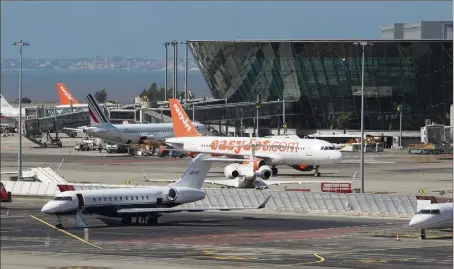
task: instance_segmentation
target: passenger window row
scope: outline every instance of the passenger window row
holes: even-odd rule
[[[147,195],[145,196],[124,196],[116,197],[118,196],[112,197],[108,197],[100,198],[102,197],[94,198],[93,197],[93,202],[98,202],[105,201],[103,202],[112,201],[118,201],[129,200],[130,197],[130,200],[137,200],[135,201],[142,200],[149,200],[149,196]],[[142,199],[139,199],[140,198]]]

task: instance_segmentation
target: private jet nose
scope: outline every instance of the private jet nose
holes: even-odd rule
[[[54,214],[58,208],[60,206],[52,202],[49,202],[45,204],[41,210],[42,213],[49,214]]]
[[[417,228],[421,226],[421,225],[425,223],[425,218],[423,218],[420,216],[415,216],[410,220],[409,225],[410,227]]]

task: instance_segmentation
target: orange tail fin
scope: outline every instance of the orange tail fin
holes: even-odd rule
[[[173,125],[174,133],[176,137],[193,137],[200,136],[193,124],[177,99],[169,99],[170,108]]]
[[[80,103],[74,98],[66,87],[64,83],[59,82],[56,85],[57,92],[59,96],[61,106],[62,105],[70,105],[71,103],[71,99],[73,105],[78,104]]]

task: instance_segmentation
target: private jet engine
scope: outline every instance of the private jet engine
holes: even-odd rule
[[[247,165],[234,163],[225,167],[224,172],[225,177],[229,179],[234,179],[240,176],[245,177],[246,180],[255,180],[257,176],[265,180],[270,178],[272,174],[272,170],[270,166],[265,165],[261,166],[258,170],[254,171],[253,167],[249,165]]]
[[[168,192],[167,195],[168,200],[178,204],[188,203],[204,199],[206,195],[204,191],[197,189],[186,187],[171,187]]]
[[[270,178],[272,174],[272,169],[271,167],[267,165],[263,165],[256,171],[256,175],[261,178],[266,180]]]

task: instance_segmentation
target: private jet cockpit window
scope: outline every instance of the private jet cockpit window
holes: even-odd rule
[[[72,197],[56,197],[52,200],[61,201],[72,201]]]
[[[321,147],[321,150],[335,150],[335,148],[331,146],[325,146]]]
[[[428,214],[433,215],[441,214],[439,209],[427,210],[429,209],[424,209],[420,210],[417,214],[418,214],[430,215]]]

